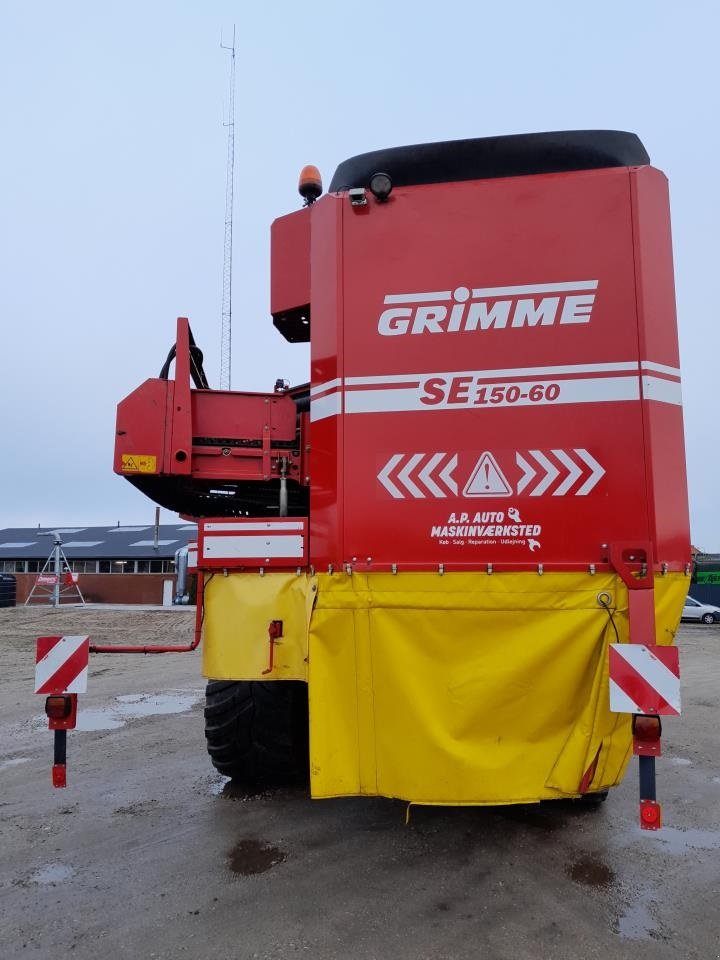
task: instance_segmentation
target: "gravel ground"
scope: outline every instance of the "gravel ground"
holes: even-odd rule
[[[36,635],[89,633],[96,642],[188,642],[194,629],[192,610],[0,609],[0,930],[3,958],[147,958],[342,958],[346,960],[447,960],[466,957],[487,960],[720,958],[720,772],[716,732],[720,693],[720,626],[683,625],[679,636],[683,673],[684,716],[665,723],[664,756],[657,765],[666,826],[656,835],[637,829],[636,769],[598,812],[566,804],[501,808],[413,808],[408,827],[403,803],[377,799],[311,801],[299,789],[247,796],[213,773],[205,754],[202,720],[203,685],[198,655],[92,657],[88,694],[82,697],[78,729],[68,737],[68,789],[51,790],[52,739],[32,688]]]

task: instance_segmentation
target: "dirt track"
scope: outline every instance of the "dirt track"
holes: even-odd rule
[[[51,791],[49,780],[53,744],[31,687],[37,634],[88,633],[98,642],[186,642],[192,635],[193,611],[61,610],[0,610],[0,904],[2,957],[147,958],[344,958],[416,960],[481,957],[485,960],[720,958],[720,773],[716,733],[720,692],[720,627],[686,626],[680,631],[685,716],[665,724],[665,756],[659,763],[659,790],[667,825],[657,836],[636,829],[636,771],[596,814],[568,804],[494,809],[413,808],[410,826],[404,826],[405,805],[397,802],[359,799],[312,802],[298,790],[247,798],[213,773],[204,753],[199,655],[96,657],[92,661],[88,694],[82,698],[81,729],[69,734],[68,790]]]

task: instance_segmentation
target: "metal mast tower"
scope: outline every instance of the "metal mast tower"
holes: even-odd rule
[[[233,227],[234,154],[234,128],[235,112],[234,103],[235,81],[235,26],[233,26],[233,39],[231,47],[221,43],[221,48],[230,51],[229,111],[226,126],[228,131],[227,138],[227,160],[224,239],[223,279],[220,354],[220,389],[227,390],[231,389],[232,301],[232,251]]]
[[[39,536],[53,536],[53,548],[33,586],[25,602],[25,606],[30,605],[34,594],[39,590],[39,596],[43,599],[48,599],[52,606],[57,607],[61,604],[61,597],[71,591],[76,591],[80,599],[80,603],[84,605],[85,601],[77,582],[77,574],[72,574],[70,566],[62,547],[62,539],[58,530],[51,533],[44,533]]]

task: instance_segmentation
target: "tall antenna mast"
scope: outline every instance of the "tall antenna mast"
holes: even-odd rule
[[[229,110],[227,124],[227,159],[226,182],[224,241],[223,278],[220,355],[220,389],[227,390],[231,389],[232,301],[232,251],[233,227],[234,154],[234,131],[235,111],[234,104],[235,82],[235,26],[234,24],[232,46],[220,44],[221,48],[230,52]]]

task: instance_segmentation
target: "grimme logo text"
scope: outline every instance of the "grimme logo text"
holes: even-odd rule
[[[378,332],[384,336],[434,334],[552,326],[556,324],[589,324],[598,284],[598,280],[584,280],[503,287],[470,289],[462,287],[452,290],[406,294],[391,294],[384,298],[385,309],[378,319]]]

